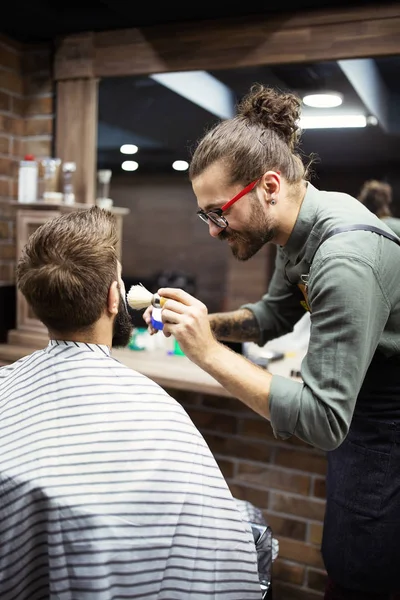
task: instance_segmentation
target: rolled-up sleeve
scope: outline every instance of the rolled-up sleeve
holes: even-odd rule
[[[313,267],[309,285],[309,301],[311,308],[311,323],[309,347],[301,367],[302,383],[275,375],[272,377],[269,401],[271,423],[276,436],[285,439],[294,435],[323,450],[330,450],[339,446],[347,434],[354,410],[356,400],[366,373],[379,341],[389,314],[389,306],[381,287],[379,276],[372,265],[357,256],[339,256],[336,252],[335,256],[324,256]]]

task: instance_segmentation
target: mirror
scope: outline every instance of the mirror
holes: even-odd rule
[[[387,57],[221,70],[157,74],[148,76],[102,79],[99,86],[98,169],[112,169],[110,195],[116,205],[131,208],[124,227],[123,253],[125,278],[138,278],[152,286],[160,272],[192,278],[187,283],[212,311],[226,309],[227,265],[230,259],[229,249],[222,245],[218,247],[196,215],[196,203],[186,171],[173,170],[173,161],[190,161],[191,150],[197,139],[218,120],[233,115],[237,102],[256,81],[294,92],[302,96],[324,91],[337,92],[343,102],[334,108],[316,108],[304,105],[302,148],[304,155],[317,154],[312,181],[319,189],[344,191],[356,196],[365,179],[384,179],[392,185],[394,194],[393,212],[400,217],[400,183],[398,174],[400,159],[400,116],[398,107],[400,58],[396,56]],[[252,299],[252,276],[241,284],[247,299]],[[323,127],[315,129],[314,117],[326,119]],[[135,154],[121,154],[120,147],[130,145]],[[121,166],[125,160],[132,170],[126,172]],[[332,127],[332,122],[342,120],[339,127]],[[255,300],[260,296],[254,289]]]

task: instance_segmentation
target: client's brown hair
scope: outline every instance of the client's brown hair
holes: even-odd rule
[[[117,280],[118,264],[116,249],[118,239],[115,218],[110,212],[96,207],[85,209],[62,215],[46,222],[30,236],[18,262],[16,271],[18,287],[37,316],[50,331],[63,332],[73,332],[88,329],[98,320],[106,307],[109,288],[112,282]]]

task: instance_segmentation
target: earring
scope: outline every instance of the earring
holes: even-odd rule
[[[273,205],[277,204],[276,203],[276,201],[275,200],[271,200],[270,204]]]

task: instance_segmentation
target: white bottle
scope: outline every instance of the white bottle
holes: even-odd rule
[[[18,201],[22,203],[33,203],[37,201],[38,189],[38,164],[33,155],[26,155],[23,160],[19,162],[18,187]]]

